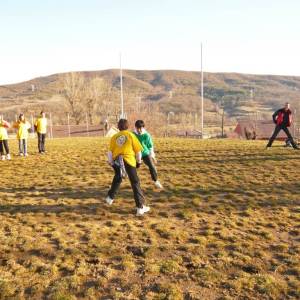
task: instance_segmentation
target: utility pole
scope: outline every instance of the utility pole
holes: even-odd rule
[[[123,89],[123,80],[122,63],[122,56],[120,52],[120,89],[121,105],[121,113],[120,118],[124,118],[124,106]]]
[[[204,103],[203,86],[203,49],[202,42],[201,44],[201,135],[203,140],[203,138],[204,132],[203,134],[204,127]]]

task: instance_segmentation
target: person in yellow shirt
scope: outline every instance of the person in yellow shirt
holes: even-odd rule
[[[27,121],[26,120],[24,114],[20,114],[17,122],[15,122],[13,127],[17,129],[17,138],[19,142],[19,155],[22,156],[28,156],[27,149],[27,147],[28,131],[31,127],[31,124]]]
[[[10,124],[6,121],[4,120],[2,114],[0,117],[0,150],[1,160],[6,160],[4,159],[10,160],[11,158],[9,151],[8,138],[7,128],[11,127],[10,126]],[[5,149],[5,153],[4,151]],[[6,156],[5,154],[6,152]]]
[[[137,209],[137,216],[140,216],[149,211],[150,207],[146,206],[142,190],[141,191],[140,183],[136,168],[140,167],[142,155],[141,157],[142,146],[134,134],[128,130],[129,125],[127,119],[120,119],[118,123],[118,128],[120,131],[113,136],[110,141],[110,145],[108,155],[108,163],[113,167],[115,174],[109,191],[106,198],[106,203],[110,205],[112,204],[123,178],[127,175],[130,181]]]
[[[40,154],[44,154],[45,152],[45,142],[47,130],[47,119],[45,113],[46,112],[41,111],[40,116],[36,121],[34,125],[36,131],[38,136],[38,149]]]

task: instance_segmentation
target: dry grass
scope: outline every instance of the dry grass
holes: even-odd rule
[[[118,197],[112,207],[105,206],[103,199],[112,179],[112,172],[105,162],[107,140],[82,138],[48,141],[49,153],[45,156],[37,155],[32,141],[29,149],[31,154],[27,159],[14,157],[12,161],[1,162],[0,217],[0,299],[227,299],[295,299],[300,297],[300,211],[299,152],[276,146],[269,151],[265,151],[263,142],[221,141],[208,141],[169,139],[157,140],[158,170],[165,190],[160,192],[154,188],[144,166],[139,173],[143,188],[152,210],[150,214],[142,218],[134,217],[134,203],[128,182],[124,182]]]

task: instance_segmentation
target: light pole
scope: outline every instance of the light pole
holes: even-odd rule
[[[203,140],[204,121],[204,99],[203,82],[203,51],[202,42],[201,45],[201,135]]]
[[[123,80],[122,63],[122,57],[120,52],[120,89],[121,105],[121,114],[120,118],[124,118],[125,117],[124,114],[124,106],[123,89]]]

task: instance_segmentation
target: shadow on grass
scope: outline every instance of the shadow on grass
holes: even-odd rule
[[[222,187],[208,188],[204,190],[200,188],[167,188],[162,191],[153,190],[149,189],[145,190],[145,197],[154,209],[162,210],[168,212],[176,211],[178,209],[191,209],[196,212],[209,212],[213,208],[217,211],[225,211],[239,213],[251,208],[281,207],[294,208],[300,205],[300,199],[287,199],[286,192],[291,192],[300,195],[300,183],[296,182],[274,186],[272,182],[268,184],[265,183],[260,186],[255,186],[247,184],[245,187],[235,188]],[[43,188],[39,189],[30,187],[28,188],[6,188],[2,189],[0,194],[13,194],[18,202],[22,197],[35,199],[32,204],[4,204],[0,205],[0,213],[8,213],[12,214],[23,213],[53,213],[58,214],[67,213],[71,213],[91,215],[99,215],[109,213],[124,215],[131,214],[135,206],[133,195],[131,190],[128,186],[121,188],[112,206],[107,206],[104,200],[107,192],[107,188],[101,187],[97,188],[71,189],[67,188],[51,189]],[[198,209],[193,200],[195,198],[200,198],[200,204]],[[43,203],[43,201],[48,201],[48,203]]]

